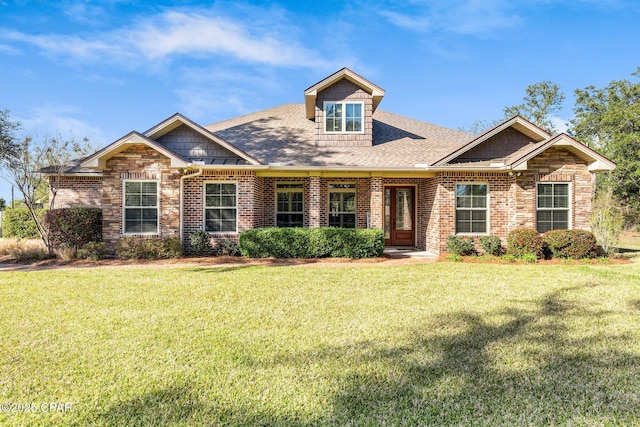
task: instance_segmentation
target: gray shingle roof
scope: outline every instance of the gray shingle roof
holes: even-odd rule
[[[208,130],[266,164],[277,164],[286,166],[399,167],[413,167],[417,164],[431,164],[470,140],[474,136],[464,132],[449,129],[377,109],[373,116],[373,147],[319,147],[315,145],[314,135],[316,131],[316,124],[305,117],[305,104],[286,104],[281,106],[205,126]]]

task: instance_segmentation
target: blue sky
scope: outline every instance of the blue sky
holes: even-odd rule
[[[387,91],[379,108],[452,128],[466,127],[477,119],[490,120],[501,117],[503,108],[520,102],[528,85],[548,79],[560,85],[568,99],[557,119],[560,124],[572,117],[573,89],[594,85],[600,88],[615,79],[627,78],[640,64],[640,2],[619,0],[465,0],[379,1],[375,0],[166,2],[120,1],[0,1],[0,109],[10,109],[12,118],[22,121],[25,133],[36,135],[73,132],[76,136],[87,136],[100,148],[133,130],[144,131],[178,111],[203,125],[289,102],[303,102],[303,90],[345,65]],[[10,200],[10,185],[1,181],[0,197]]]

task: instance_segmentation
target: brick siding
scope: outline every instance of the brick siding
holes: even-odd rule
[[[82,206],[87,207],[101,207],[102,203],[103,191],[102,176],[62,176],[60,179],[56,196],[54,200],[54,206],[51,208],[76,207]],[[52,196],[51,191],[49,195],[51,201]],[[56,179],[51,176],[50,180]]]

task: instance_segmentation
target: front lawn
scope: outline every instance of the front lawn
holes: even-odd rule
[[[640,425],[640,265],[500,265],[453,263],[432,263],[399,267],[270,267],[110,268],[0,273],[0,404],[0,425],[207,425],[589,425]],[[34,413],[11,413],[19,404],[34,404]],[[48,403],[69,404],[65,411]]]

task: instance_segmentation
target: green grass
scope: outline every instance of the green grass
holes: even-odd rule
[[[319,268],[315,267],[240,267],[161,269],[98,269],[0,273],[0,403],[73,403],[71,412],[0,413],[0,425],[204,425],[509,425],[640,425],[640,265],[497,265],[454,263],[435,263],[400,267]]]

